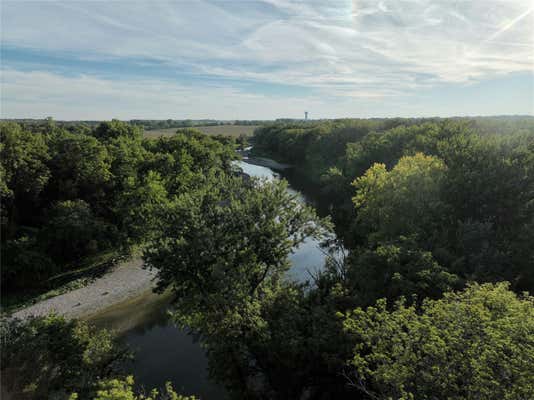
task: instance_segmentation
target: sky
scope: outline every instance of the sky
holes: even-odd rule
[[[370,117],[412,117],[473,115],[534,114],[534,0],[370,0],[156,1],[46,1],[0,0],[1,24],[1,91],[0,114],[2,118],[42,118],[50,116],[60,120],[147,119],[254,119],[303,118],[305,110],[313,118]]]

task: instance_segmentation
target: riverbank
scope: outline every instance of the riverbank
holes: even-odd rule
[[[26,318],[30,316],[41,316],[53,313],[69,318],[77,318],[86,317],[100,312],[112,306],[144,294],[154,288],[154,280],[156,272],[143,268],[143,262],[140,257],[120,264],[109,272],[86,286],[48,299],[16,311],[11,316],[17,318]]]

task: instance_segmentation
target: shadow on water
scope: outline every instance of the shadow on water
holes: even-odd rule
[[[157,295],[149,291],[141,296],[131,300],[112,307],[88,319],[91,323],[100,328],[114,329],[135,353],[135,360],[126,367],[128,373],[134,375],[137,386],[147,389],[164,387],[166,381],[171,381],[177,392],[186,395],[195,395],[203,399],[225,399],[225,392],[223,388],[209,380],[208,371],[208,362],[204,351],[195,337],[176,327],[171,320],[168,312],[172,299],[170,294]]]

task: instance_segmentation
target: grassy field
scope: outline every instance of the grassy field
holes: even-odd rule
[[[200,130],[208,135],[218,135],[233,136],[237,137],[241,135],[252,136],[253,132],[259,126],[255,125],[217,125],[215,126],[196,126],[193,128]],[[155,138],[163,136],[170,136],[174,134],[179,128],[170,128],[168,129],[159,129],[155,130],[145,131],[145,137],[150,138]]]

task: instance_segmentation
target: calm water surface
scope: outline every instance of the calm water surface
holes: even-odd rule
[[[111,308],[91,319],[96,326],[114,329],[121,333],[125,342],[135,351],[136,356],[134,362],[128,368],[128,372],[134,375],[138,385],[147,389],[164,386],[166,381],[171,381],[178,392],[185,395],[198,395],[202,400],[225,399],[225,392],[222,387],[209,380],[207,359],[203,349],[194,337],[175,327],[170,320],[167,312],[171,299],[169,295],[155,295],[148,292],[146,295]],[[288,278],[303,281],[309,279],[308,271],[313,271],[322,267],[325,257],[319,249],[318,244],[313,238],[308,238],[290,257],[292,267],[288,274]],[[246,163],[242,161],[238,164],[248,175],[270,179],[280,178],[279,174],[266,167]],[[302,202],[308,201],[303,195],[290,187],[288,191],[298,195]]]

